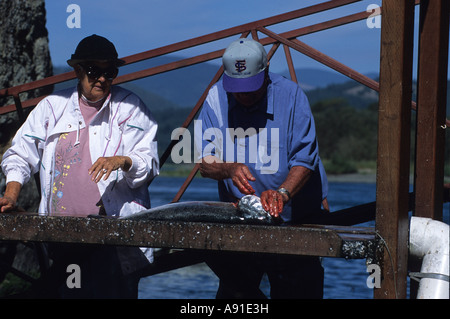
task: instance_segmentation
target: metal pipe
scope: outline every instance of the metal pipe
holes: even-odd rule
[[[439,221],[433,220],[429,218],[417,217],[412,217],[410,223],[410,237],[409,252],[411,257],[422,259],[422,266],[420,272],[416,277],[420,278],[419,289],[418,287],[417,299],[449,299],[449,225]]]

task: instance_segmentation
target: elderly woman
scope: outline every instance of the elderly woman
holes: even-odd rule
[[[156,136],[157,125],[149,110],[137,96],[122,88],[111,85],[118,72],[118,67],[125,63],[119,59],[114,44],[102,36],[92,35],[82,40],[78,45],[68,64],[74,68],[79,81],[76,88],[56,92],[42,100],[31,113],[14,138],[10,149],[3,155],[2,168],[7,180],[6,190],[0,201],[0,212],[14,211],[22,185],[28,181],[33,174],[40,172],[41,201],[38,214],[52,215],[86,216],[96,214],[115,216],[126,216],[150,207],[150,200],[148,192],[148,183],[159,171]],[[68,256],[66,248],[60,249],[59,245],[50,245],[59,259],[63,252]],[[113,289],[104,288],[106,294],[91,295],[101,297],[108,296]],[[86,255],[86,250],[75,247],[74,251],[82,251],[79,256]],[[89,267],[81,267],[82,277]],[[137,284],[135,286],[133,295],[137,296]],[[79,259],[70,263],[82,262]],[[111,281],[106,277],[105,282]],[[132,247],[126,251],[133,251]],[[110,295],[116,297],[123,295]],[[101,250],[106,248],[96,247]]]

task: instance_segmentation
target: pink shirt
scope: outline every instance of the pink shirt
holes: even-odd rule
[[[78,131],[61,134],[56,148],[55,165],[55,172],[54,183],[52,189],[52,214],[58,215],[85,216],[99,213],[99,208],[97,204],[100,200],[100,193],[96,184],[91,180],[91,176],[87,173],[93,163],[91,159],[89,148],[89,124],[98,112],[102,105],[104,100],[94,103],[90,103],[82,97],[79,100],[80,107],[86,126]]]

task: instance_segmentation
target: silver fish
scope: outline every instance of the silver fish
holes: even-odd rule
[[[230,223],[239,224],[254,224],[267,225],[274,224],[275,220],[263,209],[259,197],[246,195],[240,200],[237,206],[232,203],[204,201],[194,201],[173,203],[156,207],[148,210],[144,210],[138,213],[125,217],[125,219],[148,221],[153,220],[196,222]]]
[[[259,220],[264,221],[272,222],[272,216],[268,212],[263,209],[261,201],[259,197],[254,195],[244,195],[238,203],[238,208],[243,214],[242,218],[248,218],[255,219],[255,218]]]

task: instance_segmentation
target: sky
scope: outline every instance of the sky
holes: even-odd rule
[[[50,51],[54,66],[64,66],[80,40],[94,33],[106,37],[114,43],[120,57],[123,57],[232,27],[320,3],[327,0],[285,0],[279,1],[255,0],[102,0],[46,0],[46,6]],[[358,71],[365,74],[379,72],[380,42],[380,28],[368,28],[366,19],[358,22],[309,35],[299,37],[300,40]],[[289,22],[268,27],[272,32],[283,32],[344,15],[365,11],[370,4],[381,5],[381,0],[366,0],[322,13],[300,18]],[[327,68],[297,52],[292,51],[295,68],[318,68],[325,69]],[[234,38],[212,43],[199,49],[180,52],[182,56],[191,56],[205,52],[205,49],[216,50],[225,48]],[[284,51],[280,49],[270,66],[273,71],[287,70],[286,61],[280,57]],[[79,10],[73,8],[72,4],[78,5]]]

